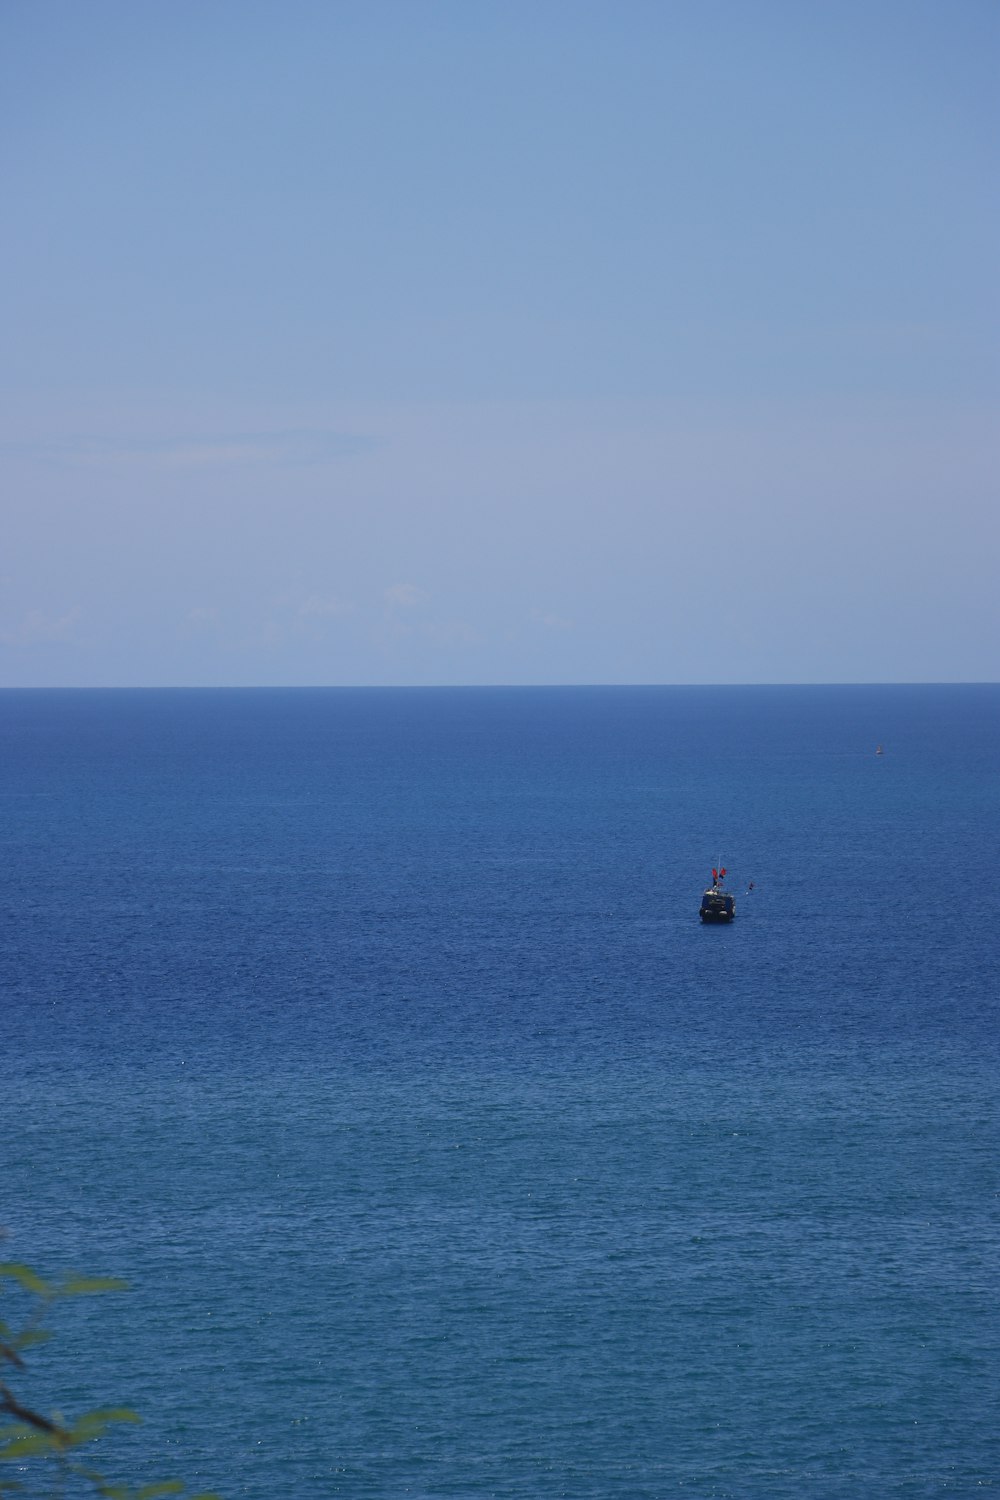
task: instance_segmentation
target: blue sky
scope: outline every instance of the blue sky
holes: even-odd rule
[[[0,138],[4,183],[3,359],[0,363],[0,685],[996,680],[1000,674],[997,472],[997,107],[1000,13],[993,0],[797,3],[733,0],[288,3],[7,0],[0,14]]]

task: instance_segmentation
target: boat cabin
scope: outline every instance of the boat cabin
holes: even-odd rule
[[[703,922],[731,922],[735,915],[735,900],[732,894],[723,890],[720,883],[726,872],[723,867],[720,871],[713,868],[713,883],[703,894],[699,915]]]

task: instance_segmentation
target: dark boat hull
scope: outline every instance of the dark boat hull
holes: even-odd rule
[[[728,923],[732,921],[735,915],[735,898],[728,893],[715,890],[709,890],[704,893],[699,915],[703,923]]]

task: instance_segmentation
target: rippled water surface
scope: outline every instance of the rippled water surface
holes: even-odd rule
[[[998,939],[994,882],[1000,820],[1000,688],[844,688],[0,693],[2,1004],[0,1211],[11,1259],[129,1278],[130,1294],[65,1306],[24,1390],[49,1407],[133,1403],[147,1422],[105,1444],[104,1468],[133,1482],[175,1473],[231,1497],[608,1497],[962,1497],[998,1487]],[[739,900],[732,927],[702,928],[696,914],[705,876],[722,857]]]

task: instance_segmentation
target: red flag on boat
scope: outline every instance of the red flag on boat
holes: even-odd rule
[[[722,878],[726,875],[726,870],[724,866],[719,872],[719,877]]]
[[[718,872],[713,866],[712,872],[714,880],[718,878]]]

